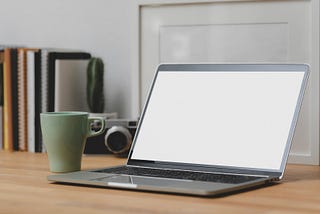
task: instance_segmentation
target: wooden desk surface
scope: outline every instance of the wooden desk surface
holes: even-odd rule
[[[268,213],[272,214],[285,213],[320,213],[320,166],[312,166],[290,165],[287,168],[284,180],[279,184],[218,198],[206,198],[176,195],[162,194],[89,187],[55,184],[49,183],[46,178],[50,173],[48,171],[48,160],[46,154],[35,154],[23,152],[11,153],[0,151],[0,213],[55,213],[59,214],[64,213],[234,213]],[[116,158],[109,156],[84,156],[83,159],[82,169],[89,169],[121,164],[125,162],[125,159]]]

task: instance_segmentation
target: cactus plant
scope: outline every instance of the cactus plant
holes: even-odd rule
[[[102,113],[104,109],[104,99],[103,86],[104,66],[103,62],[101,58],[91,58],[88,64],[87,69],[87,101],[90,111],[94,113]]]

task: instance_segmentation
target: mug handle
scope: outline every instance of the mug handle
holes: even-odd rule
[[[90,124],[95,121],[97,120],[101,122],[101,127],[98,131],[94,131],[89,128],[88,138],[89,137],[96,136],[102,134],[105,129],[105,120],[104,118],[96,117],[89,117],[88,120],[89,126],[90,128]]]

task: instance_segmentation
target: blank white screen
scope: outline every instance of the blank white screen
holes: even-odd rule
[[[131,158],[133,159],[200,164],[269,169],[280,169],[283,156],[301,87],[304,73],[300,72],[194,72],[163,72],[159,71],[139,132]]]

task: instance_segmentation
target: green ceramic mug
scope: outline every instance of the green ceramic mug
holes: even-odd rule
[[[105,126],[105,119],[98,117],[89,117],[88,112],[47,112],[47,113],[40,113],[42,136],[47,152],[49,161],[50,171],[53,172],[68,172],[81,170],[81,161],[87,137],[95,136],[103,133]],[[91,130],[90,125],[94,121],[100,121],[102,125],[100,130],[96,131]]]

